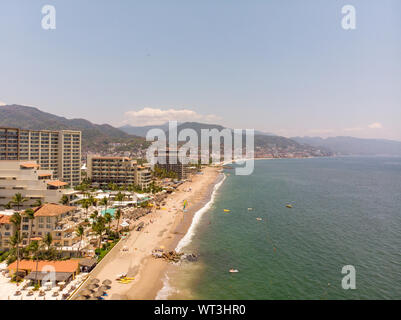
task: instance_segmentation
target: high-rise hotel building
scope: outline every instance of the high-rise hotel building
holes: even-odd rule
[[[29,160],[36,161],[39,165],[41,170],[53,170],[53,177],[69,184],[72,186],[79,184],[81,179],[81,132],[69,130],[54,131],[42,130],[27,130],[15,128],[10,128],[0,127],[0,160]]]

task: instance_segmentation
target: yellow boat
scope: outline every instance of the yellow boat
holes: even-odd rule
[[[224,209],[224,212],[230,212],[230,210],[228,209]]]
[[[122,284],[127,284],[131,283],[131,280],[119,280],[121,281],[117,281]]]
[[[291,204],[287,204],[286,207],[288,208],[292,208],[292,205]]]

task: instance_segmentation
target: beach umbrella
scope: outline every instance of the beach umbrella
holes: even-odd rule
[[[105,291],[111,288],[109,287],[111,286],[103,285],[97,290],[102,291],[100,290]]]
[[[81,294],[83,296],[87,296],[88,297],[93,293],[89,290],[86,289],[82,291]]]
[[[92,284],[97,284],[101,281],[99,279],[95,278],[93,279],[91,279],[89,283]]]
[[[97,288],[99,286],[96,284],[91,284],[87,286],[86,289],[93,290]]]
[[[108,279],[105,280],[101,283],[104,285],[111,285],[112,283],[112,281]]]
[[[95,297],[88,297],[90,298],[86,299],[87,300],[99,300]]]
[[[87,300],[87,298],[86,297],[81,295],[82,296],[78,296],[75,300]]]
[[[104,291],[100,290],[93,294],[93,295],[95,298],[102,297],[104,293]]]

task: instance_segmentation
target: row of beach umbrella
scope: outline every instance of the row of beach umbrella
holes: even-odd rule
[[[100,280],[96,278],[89,280],[89,285],[87,285],[85,289],[79,294],[81,295],[77,297],[76,300],[97,300],[105,294],[106,290],[111,289],[110,285],[112,284],[112,281],[107,279],[102,282],[102,285],[99,285],[100,281]]]

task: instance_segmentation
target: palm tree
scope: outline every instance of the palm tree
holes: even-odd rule
[[[35,277],[34,282],[36,285],[37,279],[38,271],[39,255],[41,251],[44,247],[44,245],[42,241],[33,241],[30,245],[30,250],[33,254],[33,259],[36,260],[35,273]]]
[[[118,220],[117,221],[116,232],[118,232],[120,222],[121,214],[121,210],[119,209],[117,209],[114,215],[114,219]]]
[[[99,235],[99,240],[98,247],[100,247],[102,237],[103,233],[105,230],[105,220],[101,215],[99,218],[98,216],[97,222],[92,226],[93,232],[94,230],[96,234]]]
[[[68,196],[67,195],[63,195],[60,201],[58,202],[64,205],[67,205],[69,202]]]
[[[119,193],[115,196],[115,200],[119,202],[120,206],[121,205],[121,201],[123,201],[125,197],[125,195],[120,192],[117,192]]]
[[[31,209],[30,208],[25,210],[25,214],[29,220],[29,229],[28,244],[30,244],[30,241],[32,233],[32,223],[35,216],[34,215],[35,212]]]
[[[78,250],[80,256],[80,250],[84,234],[84,228],[81,224],[80,226],[78,226],[76,230],[75,231],[75,232],[78,237],[80,237],[80,242]]]
[[[39,199],[37,199],[33,205],[33,207],[38,207],[42,206],[42,201]]]
[[[102,200],[101,198],[100,205],[104,205],[105,207],[105,211],[107,211],[108,201],[108,200],[105,196]]]
[[[91,214],[90,218],[93,220],[95,220],[98,216],[98,211],[96,210]]]
[[[10,201],[6,204],[2,205],[5,209],[12,209],[12,201]]]
[[[108,230],[110,230],[110,224],[112,220],[112,217],[110,213],[106,212],[104,216],[105,223],[109,224],[108,225]],[[109,231],[108,232],[109,234]]]
[[[52,243],[52,237],[51,233],[47,233],[45,236],[43,241],[47,248],[47,251],[49,251]]]
[[[90,195],[88,199],[89,203],[93,206],[96,207],[97,205],[98,200],[91,195]]]
[[[16,280],[18,283],[19,263],[19,247],[21,240],[20,234],[21,224],[21,217],[20,213],[16,212],[15,212],[11,218],[10,220],[15,227],[16,229],[15,235],[12,237],[11,241],[13,246],[16,246],[16,256],[17,260],[16,271]]]
[[[90,206],[90,204],[88,200],[89,199],[83,199],[81,202],[81,204],[82,208],[86,210],[86,219],[88,215],[88,210]]]
[[[20,207],[22,206],[23,202],[24,202],[28,200],[27,198],[22,198],[24,197],[20,194],[22,193],[18,193],[14,195],[11,201],[14,205],[16,205],[18,210],[16,211],[20,211]]]

